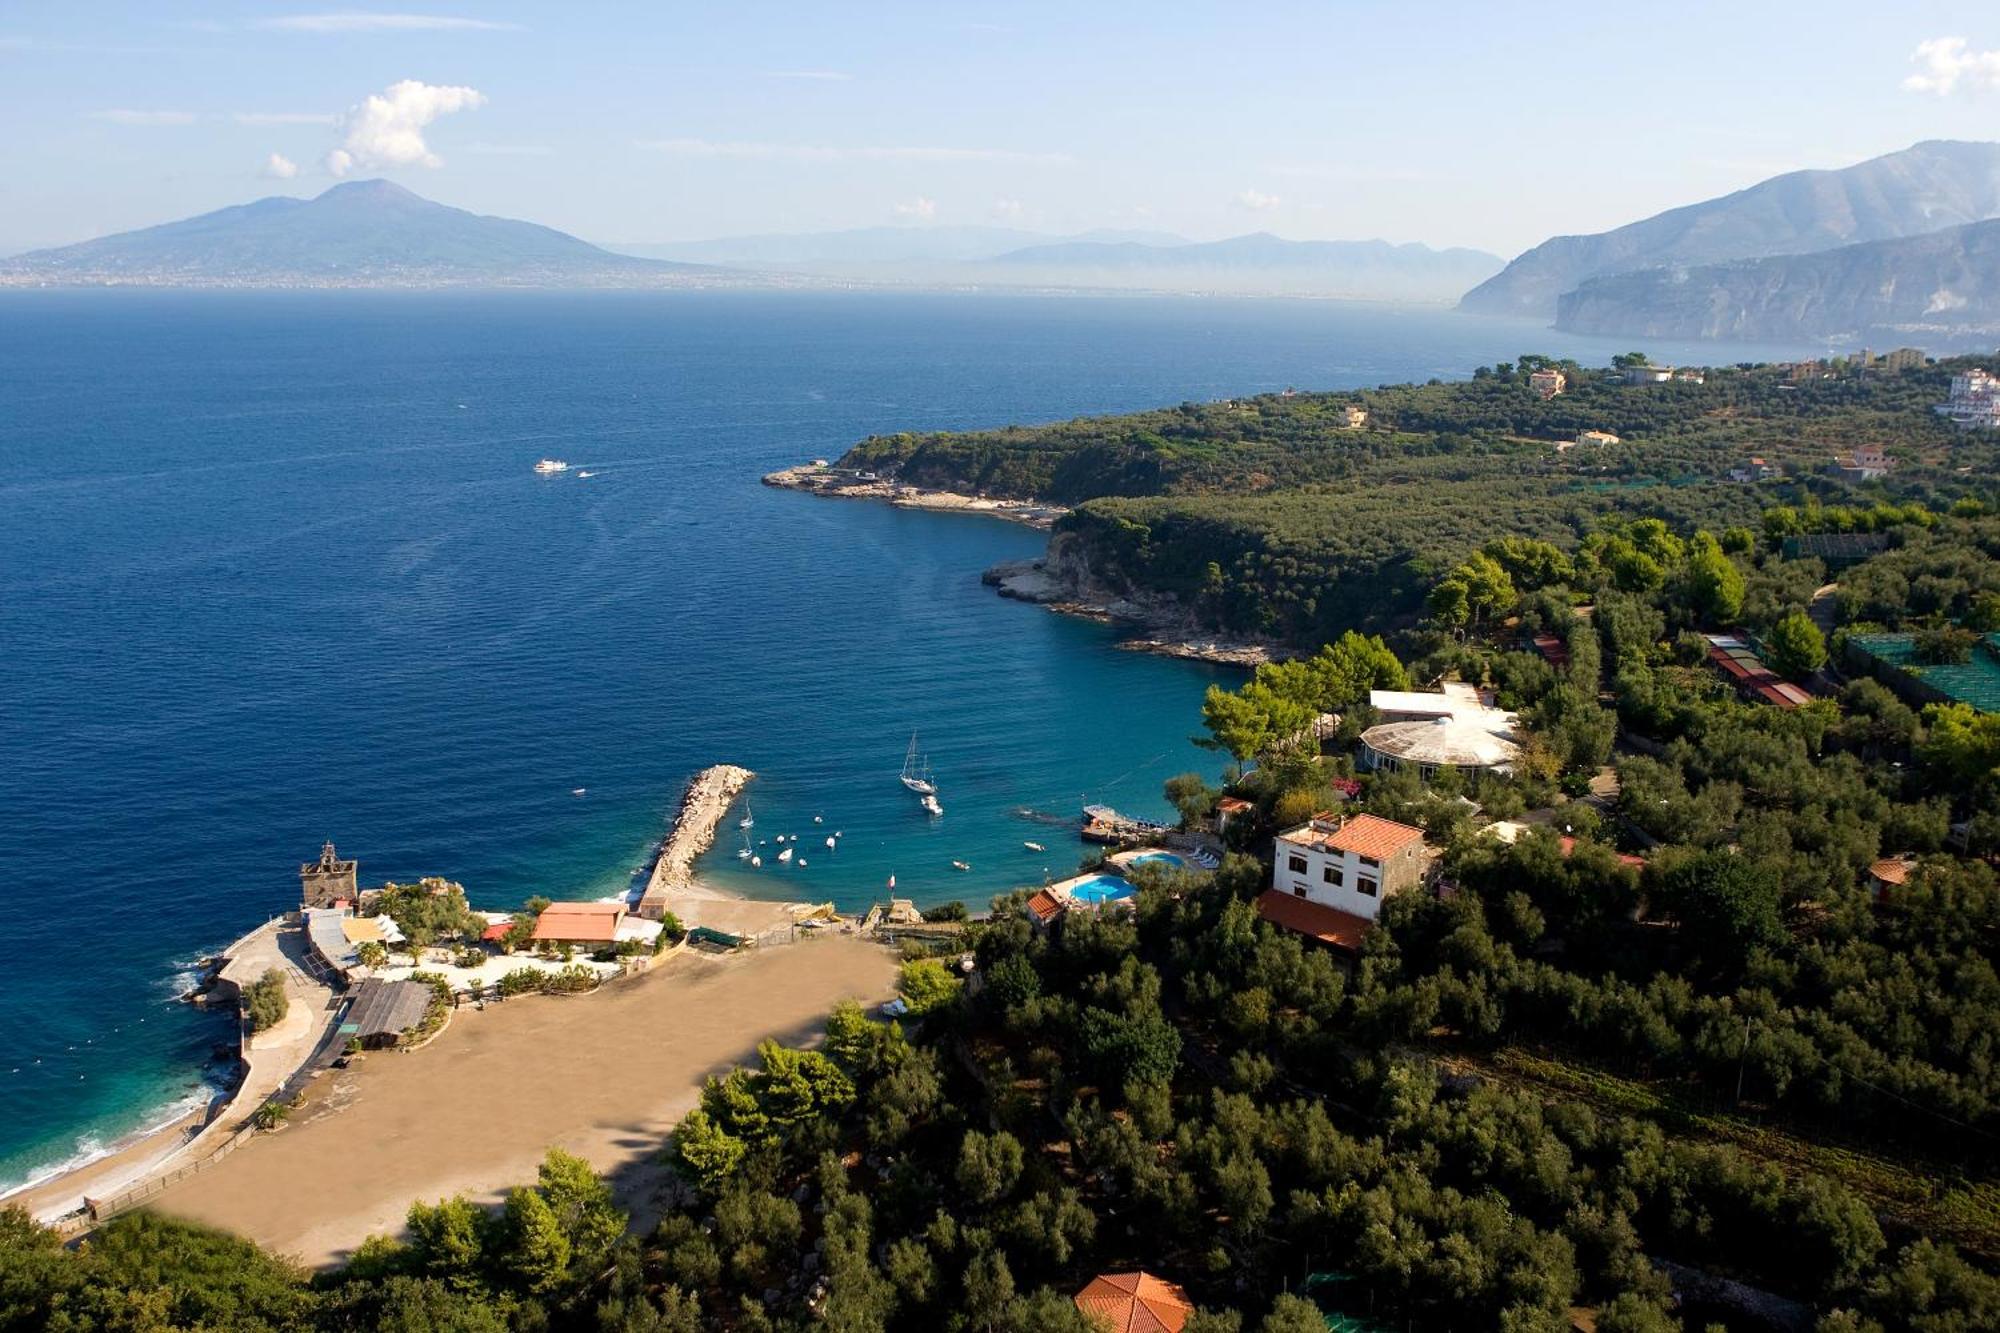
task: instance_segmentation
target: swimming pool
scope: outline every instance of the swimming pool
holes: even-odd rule
[[[1151,851],[1132,857],[1129,862],[1130,866],[1149,865],[1157,865],[1174,870],[1182,870],[1187,868],[1187,863],[1181,856],[1165,851]]]
[[[1132,897],[1135,891],[1129,882],[1118,876],[1106,874],[1099,874],[1072,885],[1068,890],[1071,901],[1082,906],[1098,906],[1108,902],[1118,901]]]

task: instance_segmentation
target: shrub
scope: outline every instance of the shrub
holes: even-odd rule
[[[243,1005],[253,1032],[262,1032],[282,1021],[288,1013],[289,1003],[283,972],[276,968],[271,968],[243,991]]]

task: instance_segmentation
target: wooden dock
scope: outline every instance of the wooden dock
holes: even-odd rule
[[[749,769],[723,763],[701,770],[690,781],[672,829],[662,846],[645,890],[636,909],[639,915],[657,920],[668,910],[669,896],[692,885],[692,863],[713,843],[718,826],[745,785],[755,776]]]

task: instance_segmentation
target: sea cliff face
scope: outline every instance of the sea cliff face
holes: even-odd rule
[[[1990,334],[2000,323],[2000,221],[1989,221],[1918,236],[1747,262],[1688,267],[1665,267],[1592,279],[1560,298],[1556,327],[1567,332],[1615,336],[1798,341],[1893,335],[1937,341]]]
[[[1055,611],[1116,623],[1133,631],[1119,646],[1134,650],[1235,665],[1256,666],[1286,655],[1279,645],[1266,641],[1219,635],[1203,626],[1193,607],[1174,595],[1140,588],[1124,578],[1102,552],[1094,552],[1088,539],[1077,532],[1056,531],[1043,557],[997,565],[984,572],[981,580],[1004,596],[1045,606]]]

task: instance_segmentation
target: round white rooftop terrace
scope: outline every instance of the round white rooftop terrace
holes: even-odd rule
[[[1427,768],[1493,769],[1510,765],[1520,758],[1520,745],[1476,718],[1450,715],[1434,719],[1383,723],[1367,729],[1360,738],[1373,766],[1409,765]]]

